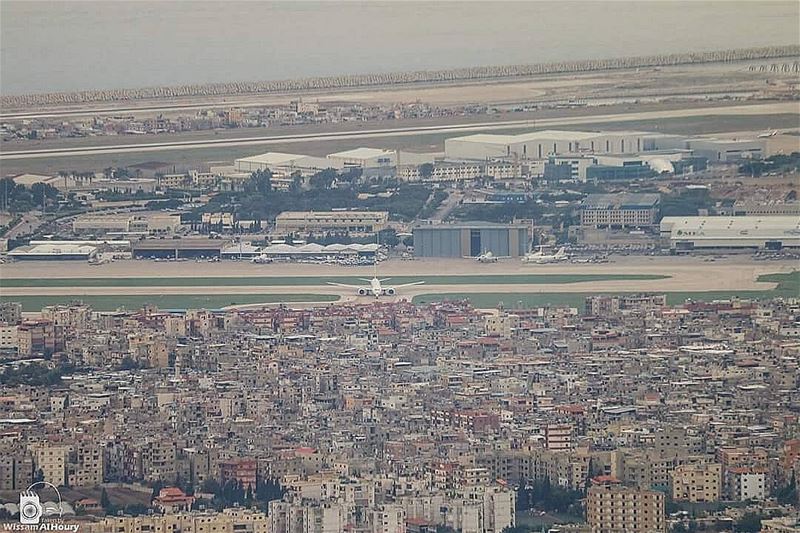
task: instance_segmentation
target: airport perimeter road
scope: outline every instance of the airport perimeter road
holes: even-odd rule
[[[695,108],[664,111],[653,111],[543,119],[533,121],[527,120],[423,126],[335,132],[236,138],[211,140],[179,141],[156,143],[123,144],[108,146],[90,146],[79,148],[42,149],[0,152],[0,160],[56,158],[60,157],[184,150],[218,147],[253,146],[276,144],[400,137],[428,134],[482,132],[519,128],[527,126],[538,129],[571,125],[613,123],[676,118],[708,116],[729,116],[798,114],[797,102],[782,102],[778,103]]]

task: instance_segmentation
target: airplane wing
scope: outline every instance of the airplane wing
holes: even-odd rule
[[[425,283],[425,281],[419,281],[415,282],[403,284],[395,285],[391,288],[398,288],[411,286],[420,285]]]
[[[357,289],[367,288],[366,287],[362,285],[351,285],[332,282],[325,282],[329,285],[346,288]]]

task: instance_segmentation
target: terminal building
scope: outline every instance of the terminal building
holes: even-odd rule
[[[466,222],[458,224],[443,224],[421,225],[413,227],[414,255],[418,257],[475,257],[490,251],[495,257],[522,257],[527,251],[530,238],[530,227],[525,224],[501,224],[482,222]]]
[[[776,250],[784,248],[800,248],[800,216],[689,216],[687,217],[665,217],[661,220],[660,229],[662,241],[668,241],[671,249],[688,251],[698,249],[731,249],[742,248]]]
[[[337,210],[335,211],[289,211],[283,212],[276,216],[275,234],[280,235],[287,235],[292,234],[305,236],[314,234],[319,235],[329,234],[338,235],[348,234],[354,236],[372,235],[384,229],[388,222],[388,211],[363,211]]]
[[[580,212],[581,226],[600,228],[632,228],[649,227],[657,225],[660,205],[660,194],[645,194],[621,193],[619,194],[591,194],[584,199],[581,205]]]

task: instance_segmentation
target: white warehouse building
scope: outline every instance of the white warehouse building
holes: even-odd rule
[[[449,159],[482,159],[508,157],[517,157],[521,159],[545,159],[552,155],[582,153],[605,154],[627,154],[658,149],[658,139],[664,136],[658,133],[631,131],[584,132],[577,131],[546,130],[515,135],[478,134],[445,139],[445,156]]]
[[[771,249],[776,250],[783,248],[800,248],[800,217],[796,216],[680,216],[678,217],[664,217],[660,224],[660,232],[663,240],[669,240],[670,248],[678,250],[689,250],[707,248],[718,248],[722,249],[737,248]]]

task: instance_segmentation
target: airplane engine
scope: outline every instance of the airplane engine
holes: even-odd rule
[[[357,291],[358,295],[361,296],[365,296],[368,294],[368,290],[365,288],[359,288]]]
[[[388,288],[384,290],[385,294],[391,296],[395,295],[396,291],[394,288]]]

